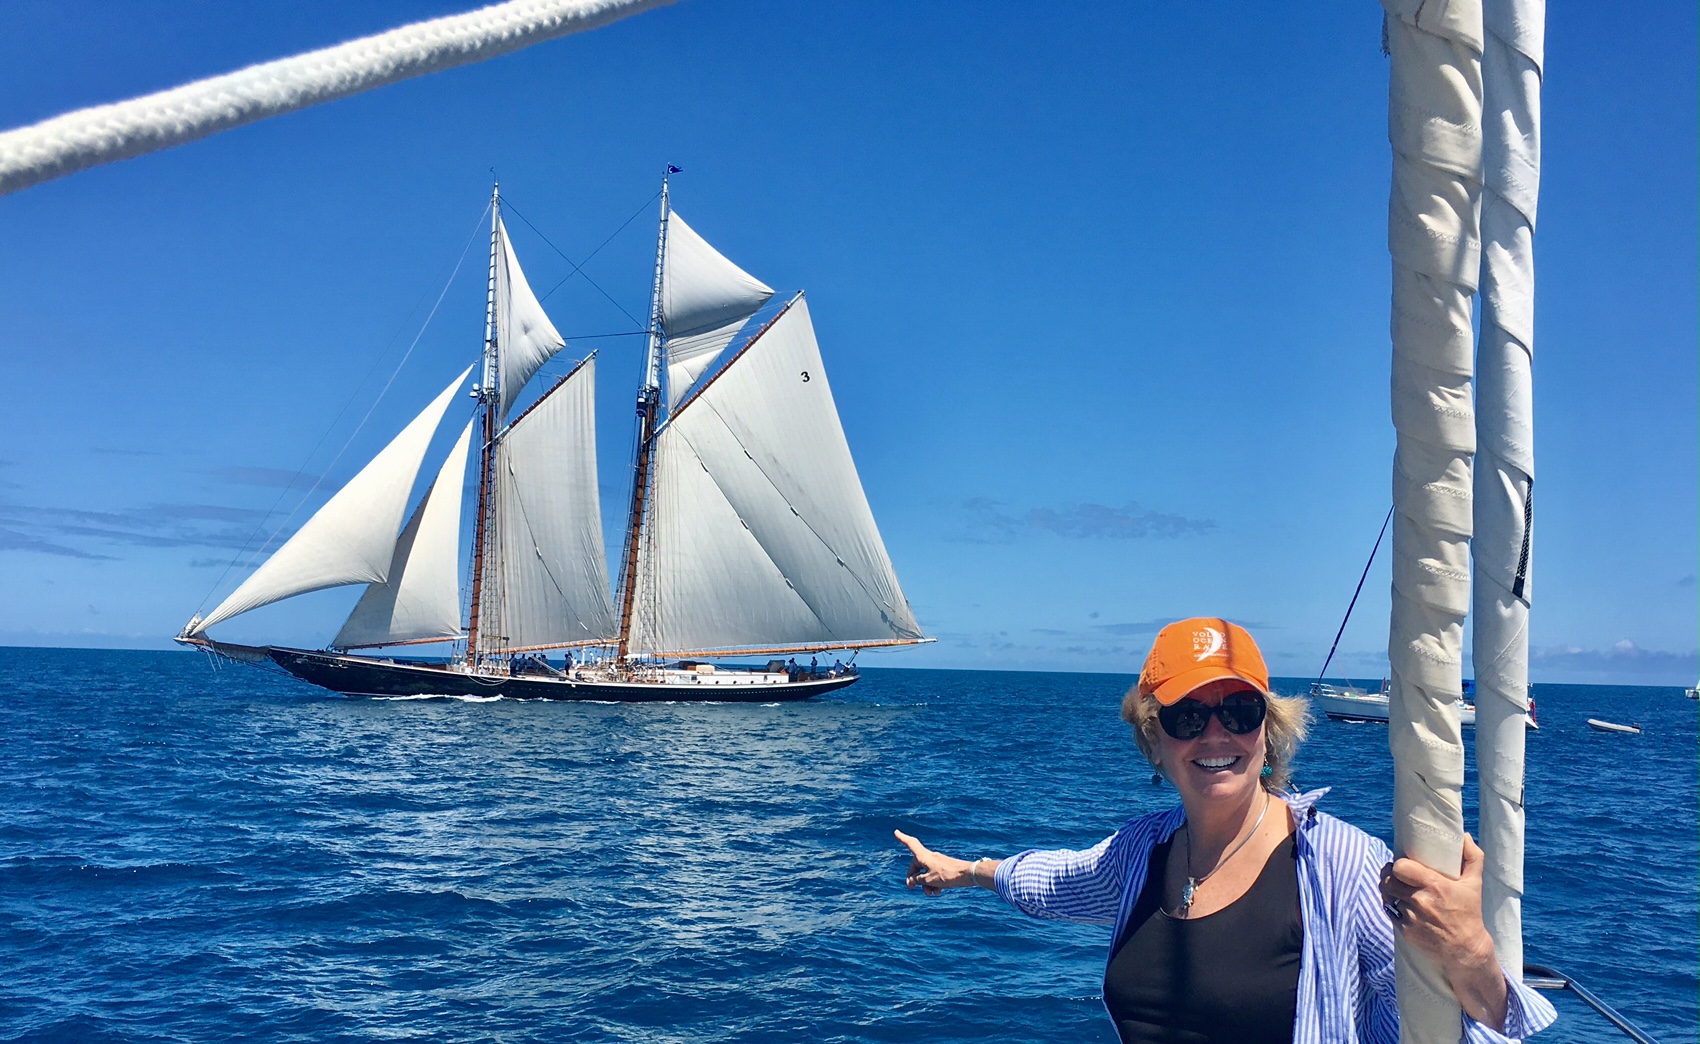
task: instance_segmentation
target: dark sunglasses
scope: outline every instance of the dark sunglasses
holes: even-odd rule
[[[1158,718],[1165,733],[1177,740],[1192,740],[1204,733],[1213,714],[1220,722],[1225,730],[1234,735],[1244,735],[1255,731],[1264,721],[1267,709],[1266,701],[1261,694],[1251,691],[1242,691],[1225,696],[1219,705],[1213,707],[1189,697],[1159,709]]]

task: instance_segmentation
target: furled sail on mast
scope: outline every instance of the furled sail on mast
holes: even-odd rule
[[[709,381],[679,405],[656,437],[654,498],[639,546],[630,646],[638,654],[706,653],[723,650],[853,647],[926,641],[895,577],[847,445],[824,371],[806,301],[800,295]]]
[[[1533,248],[1540,177],[1540,98],[1544,52],[1545,0],[1484,0],[1482,237],[1480,337],[1476,373],[1478,451],[1474,472],[1472,642],[1477,712],[1476,762],[1480,793],[1479,831],[1486,855],[1482,893],[1483,914],[1501,964],[1514,976],[1524,967],[1521,924],[1525,832],[1524,795],[1528,685],[1530,582],[1534,468],[1533,394],[1534,274]]]
[[[495,651],[608,643],[616,632],[603,539],[595,448],[594,357],[586,359],[517,419],[503,436],[496,452],[495,533],[486,554],[487,567],[498,571],[500,596],[487,623]]]
[[[668,214],[662,282],[660,317],[666,343],[669,408],[679,402],[702,373],[710,367],[749,319],[775,292],[722,255],[687,224],[675,211]]]
[[[524,386],[548,360],[564,347],[565,342],[550,320],[527,282],[499,215],[496,219],[497,247],[495,262],[496,333],[500,359],[498,421],[503,420]]]
[[[458,573],[461,503],[473,423],[468,422],[448,455],[431,488],[397,541],[387,581],[370,585],[331,644],[337,649],[459,637],[462,633]]]
[[[219,622],[288,597],[335,586],[386,582],[404,513],[427,448],[455,392],[470,373],[470,366],[259,568],[212,612],[194,624],[187,637],[197,636]]]

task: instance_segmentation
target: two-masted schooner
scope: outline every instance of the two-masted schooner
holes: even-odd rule
[[[526,281],[503,223],[500,191],[493,193],[484,351],[472,393],[478,403],[414,511],[403,521],[428,450],[473,366],[462,372],[393,440],[218,606],[186,624],[176,641],[243,662],[274,664],[311,683],[352,695],[430,695],[602,700],[794,700],[854,683],[856,650],[926,642],[895,575],[850,455],[802,292],[775,308],[774,291],[727,259],[672,211],[664,178],[644,376],[637,400],[638,435],[616,587],[610,588],[598,490],[594,401],[595,353],[580,361],[517,415],[510,415],[526,385],[566,345]],[[368,587],[326,650],[219,643],[206,633],[221,621],[292,596],[353,583]],[[462,496],[469,484],[477,488],[466,598],[460,584]],[[367,650],[453,642],[448,660],[407,659]],[[798,667],[795,656],[846,651],[851,662]],[[763,666],[725,666],[705,661],[724,658],[768,658]],[[562,667],[548,661],[552,650],[566,651]],[[466,480],[476,446],[476,483]]]

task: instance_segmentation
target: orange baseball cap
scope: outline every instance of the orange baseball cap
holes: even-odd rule
[[[1269,691],[1269,672],[1254,639],[1242,628],[1220,618],[1193,618],[1169,624],[1161,629],[1145,662],[1138,684],[1139,695],[1151,695],[1163,706],[1172,705],[1200,686],[1220,679],[1235,678],[1244,681],[1266,695]]]

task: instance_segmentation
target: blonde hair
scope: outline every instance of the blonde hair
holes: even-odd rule
[[[1311,719],[1309,699],[1302,696],[1283,696],[1268,691],[1265,695],[1267,712],[1263,725],[1265,742],[1265,762],[1273,772],[1260,780],[1264,788],[1273,792],[1281,792],[1290,785],[1292,764],[1298,748],[1306,737]],[[1136,744],[1155,769],[1164,771],[1157,756],[1161,726],[1158,719],[1160,706],[1153,696],[1141,696],[1137,682],[1122,699],[1121,716],[1131,726]]]

